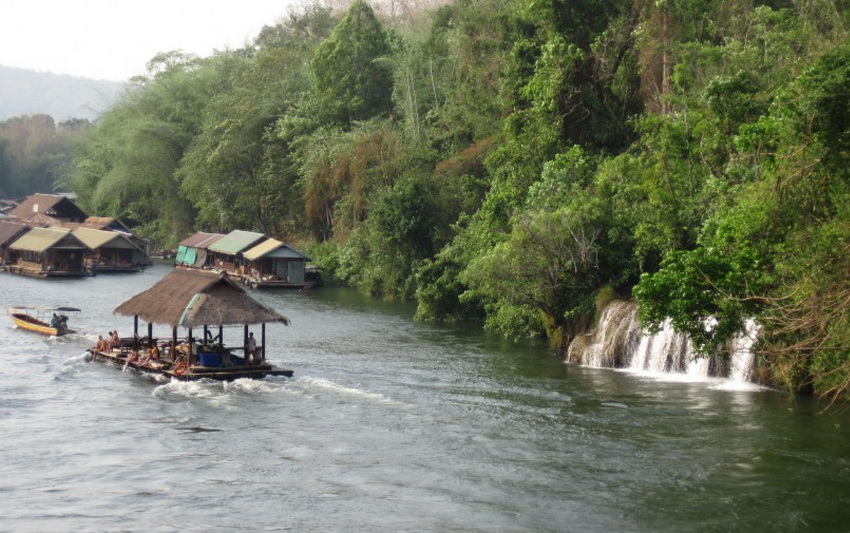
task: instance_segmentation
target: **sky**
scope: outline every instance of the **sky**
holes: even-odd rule
[[[203,57],[210,56],[214,51],[240,47],[251,42],[265,25],[272,25],[285,16],[296,0],[0,0],[0,65],[104,80],[123,81],[146,72],[146,64],[157,53],[179,49]]]

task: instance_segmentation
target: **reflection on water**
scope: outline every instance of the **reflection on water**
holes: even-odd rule
[[[436,326],[412,322],[413,307],[382,302],[342,289],[254,294],[292,319],[292,326],[268,325],[269,359],[295,370],[295,377],[255,381],[178,383],[85,361],[84,350],[109,329],[129,335],[133,321],[110,313],[120,302],[152,284],[168,270],[164,264],[140,274],[69,281],[32,280],[0,274],[0,292],[3,304],[72,305],[84,309],[73,325],[81,334],[59,339],[43,338],[0,323],[0,452],[4,458],[0,505],[5,528],[15,531],[83,530],[170,531],[246,530],[345,531],[662,531],[843,530],[850,515],[846,480],[850,478],[850,416],[842,409],[822,414],[817,403],[766,390],[724,390],[712,381],[670,382],[609,370],[568,366],[538,343],[511,344],[466,325]],[[241,327],[225,330],[225,337],[241,334]]]

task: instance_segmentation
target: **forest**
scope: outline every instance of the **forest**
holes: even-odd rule
[[[276,24],[265,27],[250,46],[201,58],[173,50],[156,55],[120,100],[74,143],[73,162],[53,186],[77,193],[81,205],[90,212],[120,217],[163,245],[171,246],[194,231],[256,230],[299,246],[336,279],[382,298],[414,301],[421,320],[476,320],[507,337],[546,336],[556,351],[593,325],[600,309],[614,298],[635,298],[646,326],[655,328],[668,316],[702,353],[717,351],[752,318],[761,326],[757,360],[767,380],[790,390],[833,399],[847,397],[850,386],[850,5],[844,0],[449,0],[435,7],[388,12],[357,0],[337,11],[318,4],[299,7]]]

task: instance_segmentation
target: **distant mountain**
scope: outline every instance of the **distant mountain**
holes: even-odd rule
[[[58,123],[76,118],[94,120],[114,103],[124,87],[123,83],[42,72],[4,66],[0,66],[0,121],[21,115],[48,114]]]

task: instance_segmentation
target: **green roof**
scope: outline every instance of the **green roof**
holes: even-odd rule
[[[263,234],[259,233],[240,230],[234,230],[212,244],[208,247],[209,251],[231,255],[236,255],[253,246],[266,238]]]

